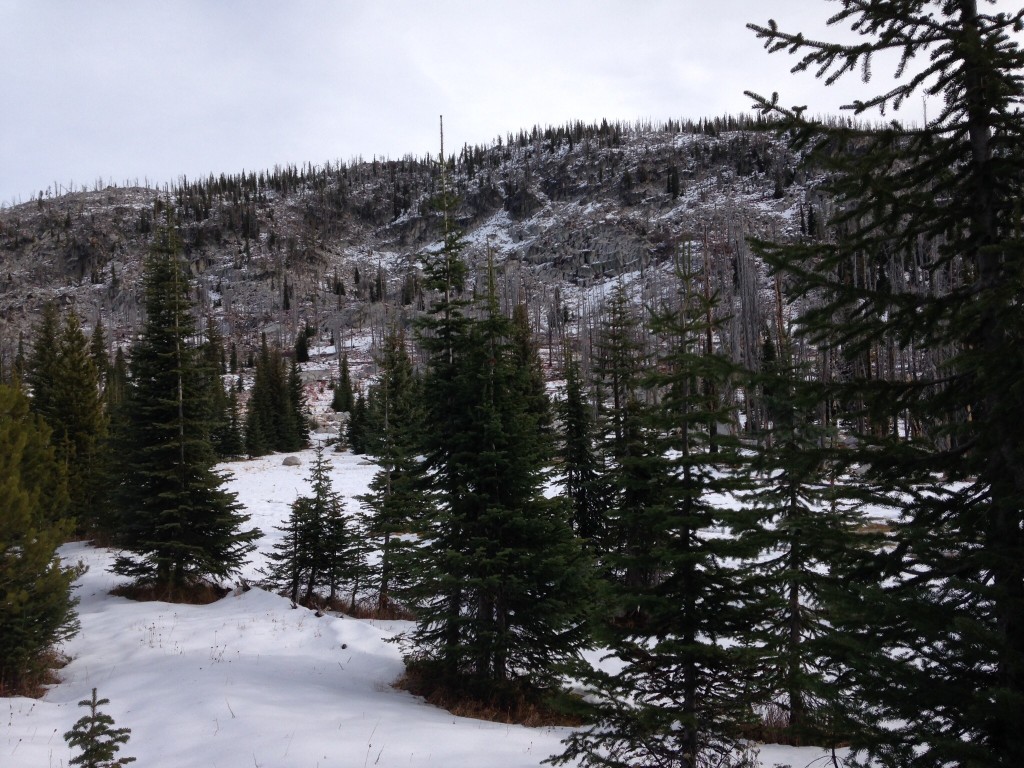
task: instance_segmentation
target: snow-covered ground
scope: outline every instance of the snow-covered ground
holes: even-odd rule
[[[8,709],[0,734],[0,765],[4,768],[46,768],[68,765],[72,755],[62,736],[85,711],[77,705],[95,686],[118,727],[132,728],[131,739],[119,754],[135,756],[144,768],[291,768],[390,766],[436,766],[440,768],[533,768],[556,752],[567,729],[519,727],[456,717],[390,685],[403,671],[398,647],[388,641],[401,628],[400,624],[324,616],[291,605],[287,600],[259,589],[235,593],[209,606],[139,603],[108,594],[118,580],[107,572],[111,551],[72,543],[61,551],[69,561],[83,560],[90,568],[79,582],[81,631],[64,649],[72,662],[61,671],[61,680],[42,699],[0,698],[0,707]],[[300,452],[301,466],[283,467],[282,454],[224,466],[234,475],[229,484],[264,533],[260,551],[268,551],[278,534],[272,527],[285,518],[296,495],[308,492],[306,483],[313,451]],[[364,491],[375,468],[352,454],[329,453],[335,489],[345,495],[350,512],[359,508],[354,496]],[[763,745],[759,752],[763,767],[821,765],[822,750]],[[242,575],[255,581],[263,557],[256,557]]]

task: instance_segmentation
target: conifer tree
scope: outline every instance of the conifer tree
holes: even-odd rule
[[[286,534],[269,555],[271,564],[265,583],[272,588],[283,590],[294,603],[310,606],[317,597],[333,600],[342,584],[358,585],[364,575],[365,565],[358,539],[343,512],[343,499],[335,490],[329,474],[330,463],[324,456],[323,447],[318,445],[309,480],[312,496],[299,496],[293,503],[288,521],[278,529]]]
[[[212,469],[217,458],[209,439],[209,378],[193,343],[196,336],[189,298],[188,278],[181,263],[175,233],[166,230],[159,235],[144,272],[146,320],[142,335],[132,352],[122,428],[119,436],[121,478],[117,489],[118,539],[125,552],[116,559],[113,571],[156,586],[170,596],[206,577],[225,578],[239,570],[260,532],[241,528],[247,520],[234,496],[222,487],[224,478]]]
[[[336,412],[351,412],[354,404],[352,383],[349,368],[348,355],[344,354],[341,359],[339,375],[339,379],[335,386],[331,407]]]
[[[308,444],[308,429],[304,412],[305,403],[300,374],[295,364],[288,366],[279,350],[269,348],[264,336],[256,363],[256,373],[246,418],[245,434],[246,448],[250,456],[258,456],[274,451],[294,451]]]
[[[106,526],[101,509],[108,461],[107,442],[108,419],[103,406],[99,375],[76,313],[70,310],[66,315],[57,346],[58,379],[52,385],[53,414],[50,423],[58,458],[66,467],[69,501],[69,514],[76,519],[80,530],[93,532]]]
[[[828,646],[843,641],[835,630],[834,597],[864,558],[870,558],[878,542],[863,528],[858,502],[869,500],[855,498],[856,476],[840,476],[842,465],[833,430],[820,423],[820,388],[810,383],[806,372],[777,357],[769,339],[761,373],[752,377],[751,385],[761,388],[766,420],[762,427],[762,445],[750,459],[751,487],[741,495],[752,514],[734,530],[745,541],[754,557],[745,575],[754,609],[738,637],[751,651],[750,683],[755,702],[786,714],[785,734],[790,744],[813,743],[833,747],[844,741],[848,731],[846,693],[834,682],[844,674],[829,657]]]
[[[71,582],[80,573],[76,568],[63,567],[55,551],[72,531],[63,511],[66,501],[62,467],[56,460],[47,425],[41,417],[31,412],[28,398],[16,387],[0,384],[0,691],[16,691],[45,667],[44,652],[53,645],[73,635],[77,628]]]
[[[571,505],[574,531],[579,538],[595,547],[606,538],[606,520],[600,483],[599,464],[595,451],[594,423],[590,406],[586,399],[578,362],[567,345],[564,353],[566,385],[564,398],[559,403],[558,414],[561,425],[561,437],[560,450],[562,482],[565,496]]]
[[[89,346],[89,351],[97,371],[99,377],[101,388],[105,388],[110,372],[111,364],[105,332],[101,321],[97,320],[96,324],[90,337]]]
[[[51,301],[43,305],[40,321],[34,332],[31,352],[26,362],[26,379],[32,398],[32,408],[52,425],[58,414],[54,391],[60,378],[58,341],[60,336],[61,325],[59,310],[55,302]]]
[[[551,455],[551,442],[543,430],[544,409],[537,406],[536,373],[524,360],[536,360],[535,355],[521,355],[515,344],[513,323],[498,310],[492,269],[481,319],[454,324],[454,308],[439,322],[428,384],[443,387],[450,410],[440,420],[436,411],[428,415],[424,434],[430,435],[431,489],[435,507],[418,557],[423,564],[409,593],[417,606],[417,627],[412,631],[410,661],[435,682],[506,705],[519,693],[557,685],[558,674],[585,644],[588,569],[561,505],[545,498],[542,492]]]
[[[408,543],[399,535],[417,530],[420,521],[419,452],[423,394],[406,348],[405,334],[401,329],[391,328],[385,340],[379,364],[379,382],[372,388],[378,432],[372,451],[381,467],[370,483],[369,492],[360,498],[365,512],[365,530],[378,544],[380,556],[375,575],[377,582],[377,612],[383,615],[391,605],[395,585],[408,585]]]
[[[111,716],[99,710],[101,706],[109,704],[109,699],[97,699],[97,689],[93,687],[91,698],[80,701],[78,706],[89,707],[89,713],[78,720],[70,731],[64,733],[64,738],[70,747],[79,749],[81,753],[70,759],[69,764],[89,768],[113,768],[135,762],[135,757],[116,757],[121,747],[129,742],[131,730],[127,728],[114,728],[114,721]]]
[[[663,307],[654,317],[653,327],[665,349],[647,382],[660,396],[659,404],[641,421],[622,420],[625,457],[639,456],[631,446],[641,442],[658,447],[646,449],[641,473],[632,468],[629,477],[642,477],[658,494],[641,505],[626,508],[629,528],[623,545],[609,561],[626,576],[612,593],[620,614],[608,630],[611,653],[623,662],[620,670],[609,674],[586,667],[581,670],[592,704],[594,723],[572,734],[558,763],[578,758],[583,766],[665,765],[683,767],[748,765],[748,757],[737,740],[738,727],[750,714],[750,702],[745,688],[745,655],[738,646],[721,641],[734,637],[748,617],[742,578],[733,565],[747,554],[744,542],[720,533],[736,526],[735,512],[715,500],[737,489],[738,447],[717,430],[734,418],[722,393],[734,368],[724,356],[706,348],[710,300],[692,288],[699,281],[688,263],[678,273],[682,293],[677,306]],[[644,430],[648,436],[637,437],[633,430]]]
[[[800,322],[810,339],[830,352],[859,362],[846,381],[831,384],[834,398],[858,407],[851,416],[867,477],[883,488],[901,490],[902,517],[892,534],[893,545],[876,558],[882,571],[852,582],[840,628],[846,635],[841,660],[850,667],[843,683],[850,697],[864,702],[863,729],[853,733],[854,753],[875,765],[920,768],[990,766],[1007,768],[1024,763],[1024,733],[1018,720],[1024,705],[1024,455],[1017,425],[1024,405],[1024,361],[1018,348],[1024,325],[1019,296],[1024,279],[1024,242],[1021,235],[1023,55],[1014,34],[1024,26],[1024,10],[980,12],[976,0],[916,1],[903,3],[844,3],[829,23],[854,27],[862,39],[854,44],[835,44],[781,31],[775,23],[751,27],[771,51],[787,50],[801,56],[796,68],[812,68],[830,84],[854,69],[869,77],[874,55],[892,50],[900,56],[894,85],[851,104],[855,115],[872,108],[895,109],[917,95],[938,97],[942,105],[923,127],[910,127],[897,120],[874,130],[844,122],[826,126],[755,95],[757,106],[780,117],[799,149],[831,171],[829,189],[839,203],[824,225],[834,237],[798,245],[761,243],[762,252],[805,308]],[[873,376],[876,344],[890,339],[916,355],[916,364],[889,381]],[[923,425],[908,434],[900,423]]]

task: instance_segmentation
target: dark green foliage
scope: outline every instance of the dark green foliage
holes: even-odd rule
[[[752,27],[770,49],[802,54],[798,67],[812,67],[830,83],[852,69],[869,73],[872,53],[894,50],[901,56],[896,86],[854,103],[855,110],[898,106],[918,95],[936,96],[941,106],[923,128],[907,128],[897,121],[873,132],[847,124],[824,126],[757,96],[760,108],[781,115],[797,146],[832,172],[828,191],[839,203],[823,225],[830,237],[799,245],[761,243],[761,250],[804,309],[801,324],[811,342],[848,364],[847,378],[830,384],[830,397],[847,408],[869,482],[901,492],[902,516],[871,578],[852,582],[837,628],[846,634],[840,660],[849,668],[842,685],[850,699],[863,702],[862,729],[853,734],[855,752],[874,765],[919,768],[982,766],[1006,768],[1024,763],[1024,547],[1024,446],[1018,429],[1024,404],[1020,286],[1024,284],[1024,244],[1021,234],[1024,122],[1024,58],[1014,34],[1024,25],[1024,9],[1006,12],[968,0],[941,3],[918,0],[904,3],[844,3],[831,22],[856,26],[862,37],[856,45],[832,45],[781,32],[775,25]],[[889,380],[875,376],[879,350],[899,349],[907,363]]]
[[[746,661],[742,648],[721,641],[734,635],[747,619],[742,580],[734,565],[749,553],[744,543],[721,532],[737,526],[737,512],[714,501],[716,496],[737,490],[738,445],[719,428],[733,421],[725,391],[734,368],[726,358],[705,347],[710,300],[693,292],[697,277],[685,263],[679,275],[681,296],[677,305],[660,309],[651,325],[666,351],[644,382],[661,395],[658,407],[644,409],[638,417],[627,412],[620,422],[616,459],[630,484],[624,488],[613,522],[622,530],[620,547],[607,560],[614,572],[622,574],[612,595],[617,614],[607,632],[611,653],[623,662],[620,670],[609,675],[584,667],[580,673],[590,689],[593,724],[570,735],[561,762],[578,758],[583,766],[665,765],[692,768],[703,765],[738,765],[747,760],[736,740],[737,728],[751,716],[745,685]]]
[[[65,467],[69,498],[68,514],[78,520],[80,530],[94,532],[100,525],[99,516],[105,467],[107,426],[108,422],[102,401],[100,377],[77,314],[69,310],[62,322],[55,305],[51,303],[44,306],[43,316],[36,333],[27,377],[32,389],[32,409],[44,417],[51,429],[51,439],[57,453],[57,460]]]
[[[250,456],[258,456],[275,451],[295,451],[308,444],[308,428],[306,424],[304,395],[300,375],[296,364],[288,365],[279,351],[269,349],[264,336],[260,353],[256,361],[256,374],[247,412],[245,430],[246,449]]]
[[[324,457],[322,446],[318,446],[310,476],[311,496],[301,496],[292,504],[289,519],[279,530],[285,534],[282,540],[268,556],[271,563],[265,582],[271,588],[282,591],[295,603],[310,606],[320,599],[334,600],[341,585],[351,586],[354,601],[356,591],[365,574],[365,562],[358,535],[344,514],[342,496],[334,491],[329,473],[331,464]]]
[[[105,495],[104,488],[109,459],[107,441],[108,420],[102,400],[99,374],[76,315],[73,311],[67,313],[57,347],[58,378],[52,385],[53,414],[50,423],[53,433],[52,439],[57,450],[57,458],[66,466],[69,501],[68,513],[78,521],[79,530],[93,532],[105,527],[101,508]]]
[[[335,385],[332,399],[331,408],[336,412],[351,412],[354,404],[354,399],[353,388],[350,374],[347,354],[342,356],[340,365],[339,380]]]
[[[31,682],[45,666],[44,652],[53,645],[71,636],[77,629],[70,584],[80,571],[61,565],[55,551],[72,531],[63,514],[66,499],[62,468],[56,461],[48,427],[40,416],[30,412],[28,398],[16,387],[0,384],[0,691],[17,691],[21,686]]]
[[[146,321],[141,338],[131,353],[130,374],[118,440],[121,476],[116,495],[118,543],[126,550],[114,563],[115,572],[152,584],[172,595],[206,577],[225,578],[237,571],[252,548],[259,531],[240,529],[247,519],[233,495],[222,488],[223,478],[212,469],[217,457],[210,442],[209,373],[199,350],[189,343],[195,338],[187,275],[180,260],[174,235],[164,232],[145,265]]]
[[[70,731],[64,733],[64,738],[70,747],[79,749],[81,753],[70,759],[69,764],[91,768],[113,768],[135,762],[135,757],[116,757],[121,747],[129,742],[131,730],[127,728],[114,728],[114,721],[112,717],[100,711],[99,707],[110,703],[107,698],[97,699],[97,689],[93,687],[91,698],[80,701],[78,706],[89,707],[89,713],[78,720]]]
[[[294,347],[295,355],[295,359],[297,363],[305,363],[309,361],[309,348],[308,343],[309,337],[304,329],[297,334]]]
[[[818,421],[820,390],[798,371],[777,358],[769,341],[762,371],[751,383],[762,390],[766,420],[762,427],[762,446],[750,460],[751,488],[741,497],[752,513],[735,531],[758,557],[748,566],[746,579],[755,610],[739,636],[751,650],[752,667],[748,681],[756,703],[785,713],[785,734],[790,744],[813,743],[833,747],[844,741],[850,728],[844,713],[852,708],[843,689],[834,682],[842,673],[828,653],[844,636],[835,632],[837,596],[879,544],[864,527],[858,499],[854,494],[860,484],[856,475],[840,475],[842,453],[836,446],[835,431],[823,428]]]
[[[60,314],[56,304],[48,301],[43,307],[41,319],[33,334],[32,350],[27,360],[25,380],[29,387],[32,397],[32,410],[52,424],[59,412],[54,391],[60,377],[58,341],[61,329]]]
[[[536,371],[517,345],[513,323],[498,312],[493,279],[479,320],[469,321],[455,303],[442,299],[420,332],[432,355],[424,387],[430,393],[424,431],[431,508],[424,528],[413,587],[404,593],[417,610],[417,625],[410,637],[409,661],[439,684],[478,695],[483,688],[499,701],[521,681],[540,689],[558,685],[558,674],[587,641],[588,568],[560,503],[546,499],[542,492],[551,455],[551,441],[545,433],[546,405],[537,399]],[[442,270],[430,279],[452,297],[455,252],[437,260]]]
[[[351,410],[347,428],[347,438],[349,449],[354,453],[360,454],[365,453],[371,438],[367,400],[361,391],[357,396]]]
[[[578,362],[567,347],[564,354],[566,385],[565,396],[558,406],[558,414],[561,427],[561,441],[559,451],[561,460],[560,471],[563,478],[564,495],[571,505],[573,527],[577,537],[593,546],[605,540],[606,524],[600,480],[598,458],[595,452],[594,422],[591,407],[587,400],[582,384]]]
[[[419,529],[422,504],[419,480],[419,451],[422,423],[422,390],[406,348],[405,334],[400,330],[392,329],[386,338],[379,363],[379,380],[371,389],[371,401],[376,433],[370,449],[381,467],[371,481],[368,493],[360,498],[365,511],[365,528],[368,536],[376,542],[380,557],[375,574],[377,585],[377,611],[383,615],[391,606],[393,592],[409,584],[409,542],[403,535]]]

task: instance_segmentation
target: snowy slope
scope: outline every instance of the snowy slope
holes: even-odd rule
[[[43,699],[0,699],[0,706],[9,710],[0,732],[1,768],[45,768],[68,765],[71,754],[62,736],[85,711],[76,706],[95,686],[118,726],[132,728],[131,740],[120,754],[135,756],[144,768],[246,768],[408,766],[526,768],[558,752],[566,729],[518,727],[456,717],[390,685],[403,671],[398,647],[388,641],[402,625],[316,615],[264,590],[239,591],[208,607],[134,602],[108,594],[118,580],[105,571],[112,558],[110,551],[73,543],[62,550],[67,560],[82,560],[90,567],[79,583],[81,631],[64,649],[72,660]],[[280,455],[225,466],[234,474],[230,484],[265,535],[259,547],[267,551],[292,500],[304,490],[313,451],[304,451],[299,467],[283,467]],[[351,454],[332,454],[334,487],[346,496],[349,510],[358,508],[353,497],[364,490],[375,469]],[[823,757],[820,749],[765,746],[761,748],[762,765],[801,768]],[[255,579],[256,558],[243,575]]]

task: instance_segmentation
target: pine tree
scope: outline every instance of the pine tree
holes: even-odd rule
[[[90,337],[89,347],[89,351],[100,379],[101,388],[105,388],[110,372],[111,364],[106,337],[102,323],[98,319]]]
[[[0,384],[0,691],[16,691],[45,667],[44,653],[51,646],[73,635],[77,626],[70,584],[80,571],[62,565],[55,551],[71,532],[63,513],[66,497],[62,468],[55,458],[48,427],[40,416],[30,412],[28,398],[16,387]]]
[[[452,306],[434,327],[432,368],[428,374],[427,391],[448,408],[443,415],[431,408],[423,434],[429,435],[430,495],[435,505],[418,556],[423,565],[408,593],[417,607],[417,626],[410,636],[412,665],[435,683],[506,707],[522,693],[557,686],[558,674],[586,642],[587,567],[561,505],[545,498],[542,492],[551,455],[551,440],[543,433],[543,411],[536,400],[535,375],[515,346],[513,325],[498,309],[492,271],[481,319],[464,322]]]
[[[343,499],[335,490],[329,474],[330,463],[324,456],[323,447],[318,445],[309,480],[312,496],[299,496],[293,503],[288,521],[278,529],[285,535],[269,556],[271,564],[265,583],[272,588],[284,591],[294,603],[310,606],[319,598],[334,599],[341,585],[347,584],[353,587],[353,605],[355,591],[366,570],[358,539],[343,512]]]
[[[733,421],[724,392],[734,367],[724,356],[705,346],[713,297],[704,297],[692,288],[700,281],[685,262],[678,276],[681,294],[678,306],[663,307],[654,317],[653,328],[665,350],[645,382],[661,396],[658,405],[644,420],[622,419],[625,450],[620,459],[633,478],[642,476],[658,495],[623,509],[629,515],[617,523],[629,525],[624,544],[609,562],[626,576],[613,594],[621,614],[608,631],[611,653],[623,662],[617,673],[605,673],[584,667],[581,673],[590,690],[594,724],[571,735],[559,763],[579,758],[583,766],[659,765],[686,768],[747,765],[748,758],[737,739],[738,726],[748,718],[751,705],[744,687],[745,655],[735,644],[721,642],[735,636],[748,618],[742,580],[734,565],[748,554],[742,541],[720,533],[736,526],[735,512],[716,499],[738,490],[739,446],[719,432],[719,425]],[[635,444],[646,445],[642,473],[631,467]],[[636,437],[633,430],[644,430],[648,435]]]
[[[1024,764],[1024,734],[1018,720],[1024,705],[1024,453],[1017,426],[1024,403],[1024,363],[1018,346],[1024,327],[1019,295],[1024,279],[1024,243],[1021,236],[1023,53],[1012,35],[1024,25],[1024,11],[980,13],[975,0],[917,1],[904,3],[845,3],[829,23],[854,26],[862,37],[857,44],[832,44],[782,32],[775,24],[751,27],[772,51],[785,50],[802,55],[797,68],[813,67],[829,84],[853,69],[869,76],[873,54],[893,50],[901,55],[894,87],[852,104],[855,115],[872,108],[897,108],[916,94],[938,96],[943,106],[924,126],[909,128],[898,121],[872,130],[845,122],[826,126],[755,95],[757,105],[778,115],[800,149],[831,172],[829,190],[839,204],[824,225],[833,237],[800,245],[761,243],[762,252],[805,306],[800,326],[827,352],[855,363],[846,381],[831,383],[833,397],[856,408],[850,417],[868,479],[901,492],[902,517],[892,533],[892,545],[876,557],[882,571],[852,582],[841,625],[849,670],[842,683],[849,697],[864,702],[863,729],[852,733],[854,752],[880,766],[1015,766]],[[888,380],[875,376],[878,349],[891,342],[914,360]]]
[[[560,450],[562,481],[565,496],[571,505],[574,531],[579,538],[595,547],[606,538],[606,524],[600,482],[598,458],[595,453],[594,425],[590,406],[585,396],[578,362],[573,355],[571,349],[567,347],[564,353],[566,385],[564,399],[559,403],[558,414],[561,425],[561,441]]]
[[[336,412],[351,412],[354,404],[353,388],[350,374],[347,354],[344,354],[341,359],[339,377],[339,381],[336,383],[333,395],[331,407]]]
[[[192,317],[187,276],[179,258],[176,237],[166,230],[159,237],[144,272],[146,320],[141,338],[132,351],[122,430],[117,440],[121,451],[121,478],[116,494],[119,542],[126,552],[116,559],[113,571],[156,586],[171,597],[206,577],[225,578],[239,570],[260,532],[240,528],[247,520],[234,496],[222,487],[224,478],[213,470],[216,457],[209,439],[208,377],[197,349],[190,343],[196,336]]]
[[[59,414],[55,399],[54,390],[60,378],[58,341],[60,336],[60,314],[56,303],[51,301],[44,304],[40,321],[34,332],[32,349],[26,363],[26,379],[32,398],[32,407],[34,412],[40,414],[51,425]]]
[[[50,422],[58,458],[65,466],[68,485],[69,514],[76,519],[80,530],[95,532],[107,526],[101,508],[105,493],[105,480],[109,458],[107,441],[108,423],[101,392],[99,375],[75,311],[66,314],[57,346],[58,379],[53,383],[51,394],[54,412]]]
[[[70,747],[79,749],[81,753],[70,759],[69,764],[91,768],[113,768],[135,762],[135,757],[116,757],[121,747],[129,741],[131,730],[127,728],[114,728],[114,721],[112,717],[100,711],[99,707],[110,703],[107,698],[97,699],[97,689],[93,687],[91,698],[80,701],[78,706],[89,707],[89,713],[78,720],[70,731],[64,733],[64,738]]]
[[[840,476],[842,466],[833,431],[820,423],[820,388],[809,383],[807,373],[777,356],[768,339],[761,373],[751,377],[750,385],[761,389],[765,419],[762,429],[762,446],[750,460],[753,484],[741,497],[752,513],[736,532],[756,555],[745,576],[755,610],[738,637],[751,650],[752,668],[749,679],[754,699],[763,707],[786,713],[785,736],[791,744],[812,743],[833,747],[843,742],[848,732],[846,694],[835,682],[842,672],[829,657],[828,647],[844,639],[835,629],[837,618],[831,614],[833,599],[864,557],[869,559],[878,543],[863,528],[859,500],[852,495],[856,485],[855,476]],[[837,494],[837,483],[845,490]]]
[[[256,374],[247,412],[245,431],[246,449],[250,456],[259,456],[274,451],[295,451],[308,444],[308,427],[306,423],[304,393],[297,365],[288,366],[279,350],[269,348],[264,337],[256,364]]]
[[[417,530],[420,521],[419,452],[423,394],[406,348],[405,334],[400,329],[392,328],[385,340],[379,363],[379,381],[373,388],[378,434],[373,447],[373,453],[381,467],[369,484],[369,493],[359,497],[365,512],[365,530],[377,542],[380,556],[375,575],[377,582],[377,612],[382,615],[391,607],[395,585],[403,586],[409,583],[408,541],[400,535]]]

